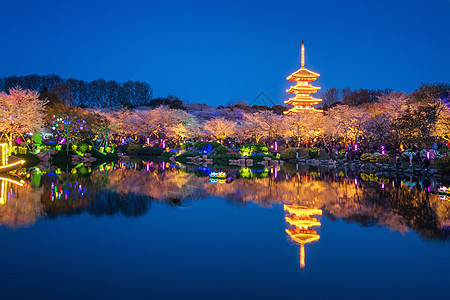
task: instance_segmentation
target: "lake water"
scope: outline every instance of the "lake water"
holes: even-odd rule
[[[441,184],[433,181],[420,182],[412,178],[385,178],[372,174],[351,174],[341,171],[291,166],[273,169],[251,170],[228,170],[226,178],[209,178],[209,169],[201,167],[187,169],[161,162],[136,163],[103,165],[93,170],[87,167],[47,172],[34,169],[18,178],[11,176],[1,179],[0,230],[0,299],[322,299],[447,299],[450,276],[450,201],[437,193]]]

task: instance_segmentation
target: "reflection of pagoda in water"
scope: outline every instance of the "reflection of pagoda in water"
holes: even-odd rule
[[[292,205],[284,205],[284,209],[289,213],[285,218],[287,223],[288,223],[296,228],[287,228],[286,231],[292,239],[296,242],[300,244],[300,266],[303,271],[305,264],[305,251],[304,246],[308,243],[319,240],[320,236],[315,230],[309,228],[321,225],[320,221],[312,216],[315,215],[322,215],[322,210],[315,208],[309,208],[304,206]]]

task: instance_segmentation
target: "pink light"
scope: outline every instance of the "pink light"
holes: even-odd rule
[[[274,174],[275,180],[278,176],[278,174],[277,167],[275,167],[274,170]]]
[[[381,146],[381,154],[384,155],[385,153],[385,146]]]
[[[125,144],[125,138],[122,138],[122,144]]]
[[[358,151],[358,145],[356,143],[354,146],[355,151]]]
[[[278,151],[278,144],[276,140],[274,143],[274,150],[277,151]]]
[[[429,161],[430,157],[430,152],[428,151],[427,150],[426,155],[426,156]]]
[[[164,139],[162,142],[162,148],[166,148],[166,144]]]
[[[146,171],[149,172],[149,162],[147,162],[146,167]]]
[[[385,189],[385,185],[383,180],[381,187],[382,187],[382,191],[383,190]]]
[[[147,137],[146,140],[147,145],[149,145],[150,139],[149,141],[149,137]]]
[[[355,177],[354,182],[356,187],[358,184],[358,179]]]

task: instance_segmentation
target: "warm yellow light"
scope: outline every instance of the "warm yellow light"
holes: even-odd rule
[[[5,182],[10,182],[20,186],[23,186],[25,182],[22,180],[15,180],[11,178],[5,177],[0,176],[0,181]]]
[[[0,204],[4,204],[6,203],[7,195],[7,185],[6,187],[7,183],[5,181],[1,181],[0,199]]]
[[[25,160],[20,160],[14,163],[1,166],[0,167],[0,172],[4,171],[4,170],[15,166],[20,165],[25,163]]]
[[[7,156],[8,158],[7,151],[7,145],[6,143],[2,143],[1,145],[0,143],[1,151],[1,164],[2,166],[7,164]]]
[[[301,55],[301,67],[304,67],[305,62],[304,51],[304,43],[302,40]]]
[[[305,244],[316,241],[320,239],[320,235],[314,230],[309,227],[319,226],[322,224],[316,218],[310,216],[312,215],[322,215],[322,210],[317,208],[310,208],[305,206],[293,205],[284,205],[284,210],[288,211],[291,214],[286,216],[285,217],[286,222],[296,227],[286,229],[286,233],[289,235],[292,240],[300,244],[300,266],[302,270],[305,268]]]
[[[316,105],[322,101],[322,99],[315,99],[310,95],[317,92],[321,87],[315,87],[310,84],[310,82],[315,80],[321,75],[305,68],[304,42],[302,40],[301,55],[301,68],[287,77],[287,80],[291,81],[295,81],[298,83],[294,86],[292,86],[286,91],[289,93],[293,93],[297,95],[284,102],[287,104],[295,106],[284,113],[285,114],[291,114],[300,113],[304,110],[309,110],[321,112],[322,110],[314,108],[312,105]]]

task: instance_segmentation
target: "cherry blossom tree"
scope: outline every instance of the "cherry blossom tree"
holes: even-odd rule
[[[204,128],[209,134],[213,136],[217,139],[222,143],[223,139],[224,139],[233,135],[236,133],[236,123],[232,121],[227,120],[222,117],[218,117],[220,118],[214,118],[205,122]]]
[[[0,131],[3,133],[1,137],[5,137],[11,147],[15,137],[20,136],[24,133],[29,132],[40,132],[42,129],[44,117],[44,107],[47,101],[39,99],[39,95],[37,92],[29,90],[23,90],[19,88],[11,88],[8,93],[4,92],[0,92]]]

